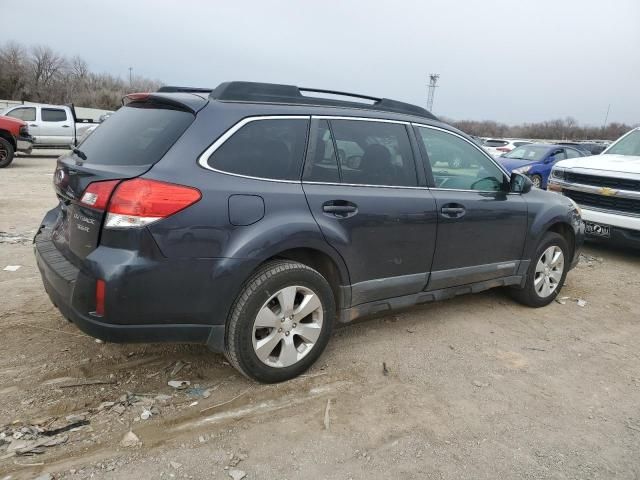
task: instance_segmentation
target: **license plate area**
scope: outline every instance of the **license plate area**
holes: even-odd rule
[[[602,224],[590,222],[585,222],[585,233],[589,235],[594,236],[606,238],[610,238],[610,226]]]

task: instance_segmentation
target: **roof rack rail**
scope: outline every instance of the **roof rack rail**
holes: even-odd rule
[[[191,87],[169,86],[161,86],[156,92],[163,93],[205,93],[209,94],[214,90],[210,88]]]
[[[378,110],[389,112],[407,114],[428,118],[434,120],[438,120],[435,116],[425,109],[419,106],[390,99],[330,90],[300,87],[289,85],[239,81],[224,82],[210,92],[210,98],[222,101],[236,101],[270,103],[304,104],[309,105],[321,105]],[[304,95],[300,92],[307,92],[327,94],[369,100],[373,104],[308,96]],[[172,88],[183,88],[181,87],[168,87]],[[174,90],[178,91],[188,91],[186,90]]]

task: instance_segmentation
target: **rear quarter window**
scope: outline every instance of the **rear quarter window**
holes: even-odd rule
[[[306,140],[308,128],[308,119],[304,118],[296,119],[284,119],[256,119],[244,125],[212,153],[207,162],[210,167],[223,172],[254,177],[281,180],[296,180],[300,178],[302,161],[306,145]]]
[[[159,161],[169,149],[180,137],[193,121],[195,117],[192,113],[160,105],[143,103],[133,103],[121,108],[82,142],[79,147],[87,157],[86,162],[91,163],[113,165],[151,165]]]

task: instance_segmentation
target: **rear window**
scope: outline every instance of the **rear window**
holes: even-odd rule
[[[506,146],[509,142],[501,140],[487,140],[484,142],[484,146],[493,147],[499,147]]]
[[[78,146],[87,157],[86,163],[91,163],[113,165],[150,165],[159,161],[168,150],[179,138],[193,121],[196,117],[188,112],[154,104],[144,103],[133,103],[119,109],[108,121],[102,124]]]
[[[218,170],[230,173],[255,177],[284,180],[298,180],[305,148],[308,128],[308,120],[304,118],[298,119],[284,119],[255,120],[243,126],[215,151],[208,159],[208,165]]]

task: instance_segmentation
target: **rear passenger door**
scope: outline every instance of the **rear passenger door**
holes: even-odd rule
[[[339,252],[348,267],[352,289],[352,305],[419,292],[425,287],[435,247],[436,227],[435,201],[424,184],[424,171],[418,176],[414,154],[407,123],[379,120],[321,117],[313,117],[310,138],[303,176],[303,186],[311,211],[327,241]]]
[[[68,145],[72,143],[73,139],[73,119],[71,119],[65,109],[59,108],[41,107],[40,112],[39,130],[38,134],[40,142],[49,145]]]
[[[474,144],[461,136],[442,129],[426,126],[416,126],[415,131],[425,160],[425,164],[437,206],[438,218],[438,230],[437,241],[428,289],[435,290],[516,275],[520,273],[522,255],[527,229],[527,205],[521,195],[507,192],[507,175]]]

